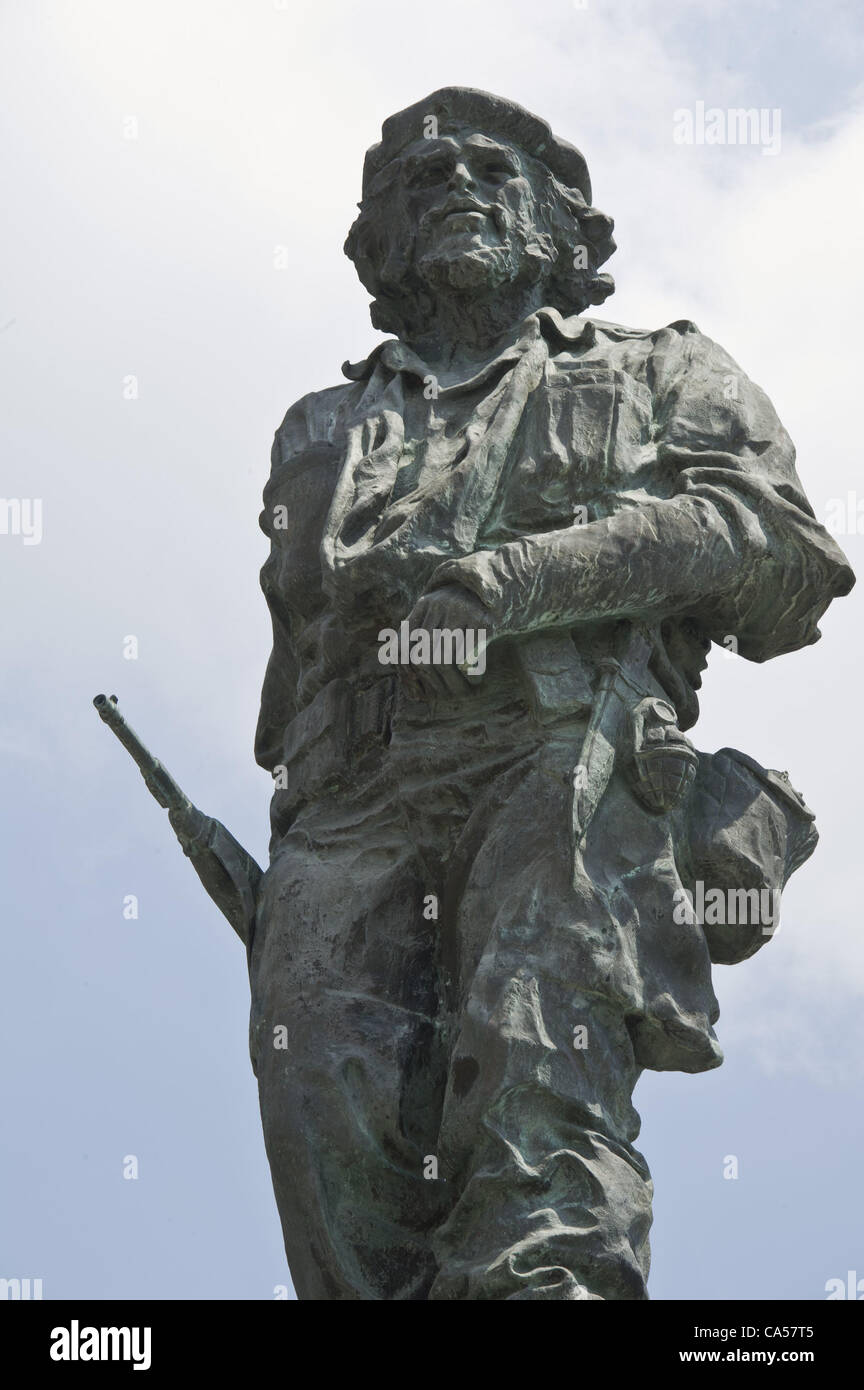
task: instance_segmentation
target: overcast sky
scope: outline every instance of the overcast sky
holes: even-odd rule
[[[798,446],[800,476],[820,518],[834,499],[860,494],[862,134],[864,27],[856,1],[682,0],[437,0],[433,3],[252,0],[7,0],[0,13],[4,254],[0,274],[3,497],[42,500],[42,541],[0,534],[3,576],[3,1040],[0,1277],[43,1278],[44,1297],[268,1298],[288,1280],[246,1048],[248,989],[242,948],[202,891],[161,812],[89,703],[99,690],[116,691],[131,722],[200,807],[220,817],[260,860],[266,857],[269,778],[253,765],[252,742],[270,629],[256,581],[266,546],[256,524],[273,431],[294,399],[339,381],[341,362],[363,357],[375,343],[364,293],[341,249],[359,195],[362,157],[387,115],[443,84],[462,83],[510,96],[541,115],[588,156],[597,205],[615,217],[619,250],[607,266],[619,288],[599,314],[642,329],[690,317],[767,390]],[[760,667],[715,652],[703,689],[700,748],[736,747],[789,775],[817,813],[822,843],[784,895],[782,931],[754,961],[715,971],[725,1067],[700,1076],[646,1075],[637,1089],[644,1152],[656,1181],[653,1298],[824,1298],[826,1280],[864,1271],[861,1181],[864,969],[861,900],[861,587],[827,613],[819,645]],[[774,146],[675,143],[675,113],[764,107]],[[838,537],[860,573],[862,539]],[[739,1179],[723,1179],[726,1156],[738,1157]],[[138,919],[123,918],[126,895],[138,897]],[[138,1158],[138,1179],[122,1177],[128,1155]]]

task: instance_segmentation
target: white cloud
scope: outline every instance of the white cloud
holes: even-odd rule
[[[112,871],[171,899],[176,848],[89,703],[99,689],[117,692],[130,719],[187,790],[264,856],[269,781],[253,767],[251,745],[270,633],[256,573],[266,551],[256,523],[273,430],[293,399],[339,380],[340,362],[365,356],[374,341],[363,292],[341,250],[359,192],[363,154],[389,113],[441,85],[459,81],[515,97],[588,154],[598,205],[615,216],[620,249],[609,265],[620,287],[602,313],[643,328],[690,316],[767,389],[798,445],[801,474],[816,509],[859,483],[862,113],[854,91],[831,88],[834,69],[862,47],[855,7],[681,0],[591,0],[584,11],[565,0],[438,0],[431,6],[386,0],[277,6],[270,0],[151,0],[139,6],[106,0],[59,0],[42,6],[6,6],[0,16],[0,80],[15,132],[0,151],[7,278],[0,299],[0,367],[4,380],[4,493],[45,498],[45,537],[40,547],[4,549],[7,601],[4,646],[7,842],[14,858],[30,825],[39,885],[13,861],[5,880],[20,891],[15,913],[39,931],[14,934],[23,968],[10,972],[9,1037],[32,1036],[32,1002],[20,979],[39,979],[42,1018],[65,1017],[90,1066],[106,1051],[103,1017],[77,1009],[63,951],[111,996],[118,968],[112,926],[94,946],[90,919],[105,915]],[[723,1012],[718,1032],[728,1055],[747,1052],[764,1068],[840,1085],[860,1075],[864,942],[860,931],[861,601],[858,590],[828,613],[822,644],[760,668],[715,656],[705,683],[697,742],[706,749],[731,744],[790,774],[816,811],[823,841],[787,890],[783,931],[755,960],[715,974]],[[672,112],[702,100],[719,106],[783,105],[783,154],[772,159],[751,148],[675,146]],[[190,924],[162,916],[173,981],[182,981],[184,1028],[242,1013],[242,963],[234,995]],[[153,1079],[177,1070],[171,1020],[148,1021],[154,996],[141,989],[141,1048]],[[74,1094],[79,1081],[55,1050],[27,1094]],[[786,100],[790,32],[808,115]],[[122,379],[139,376],[139,400],[123,401]],[[121,642],[134,632],[141,658],[124,662]],[[75,1145],[87,1149],[86,1118],[74,1113]],[[25,1248],[41,1198],[30,1189]],[[288,247],[288,269],[274,270],[274,246]],[[124,139],[125,117],[138,118],[138,140]],[[857,568],[863,542],[846,543]]]

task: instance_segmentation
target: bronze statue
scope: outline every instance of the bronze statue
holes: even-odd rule
[[[697,1072],[720,1065],[710,962],[740,962],[772,938],[780,889],[816,845],[812,814],[785,778],[732,749],[698,754],[687,737],[712,641],[758,663],[817,641],[820,614],[855,581],[841,550],[814,518],[795,471],[793,446],[763,392],[688,320],[645,332],[582,316],[611,293],[612,220],[595,208],[584,157],[515,103],[472,89],[444,88],[389,119],[365,161],[362,202],[345,247],[372,298],[372,323],[390,335],[338,385],[299,400],[277,431],[261,523],[272,544],[261,578],[273,621],[273,649],[264,682],[255,756],[274,776],[270,866],[245,899],[252,1004],[250,1037],[266,1143],[291,1271],[301,1300],[645,1299],[652,1189],[630,1096],[643,1068]]]

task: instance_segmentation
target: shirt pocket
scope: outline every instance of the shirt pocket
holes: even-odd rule
[[[631,486],[645,466],[651,443],[653,417],[652,398],[649,388],[624,371],[601,364],[593,364],[570,371],[566,385],[551,387],[550,431],[555,430],[551,444],[560,443],[566,451],[572,485],[590,497],[619,486]]]
[[[649,389],[628,374],[602,361],[567,370],[538,388],[526,428],[519,439],[502,509],[502,534],[514,535],[590,521],[609,512],[612,494],[639,485],[653,458],[652,434],[653,422],[652,398]]]

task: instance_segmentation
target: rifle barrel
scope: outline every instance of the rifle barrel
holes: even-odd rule
[[[117,706],[117,697],[101,694],[94,697],[93,703],[102,719],[109,727],[133,759],[141,772],[153,796],[164,809],[187,804],[188,799],[164,767],[149,751],[135,732],[127,722]]]

